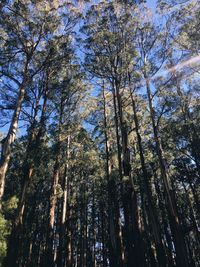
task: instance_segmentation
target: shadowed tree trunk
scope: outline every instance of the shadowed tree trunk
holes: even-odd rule
[[[124,119],[121,97],[119,90],[119,84],[116,79],[113,83],[113,100],[115,115],[115,123],[117,142],[118,152],[118,156],[119,172],[122,185],[121,191],[122,201],[124,211],[125,227],[125,255],[126,263],[128,267],[138,266],[139,263],[141,266],[145,266],[145,260],[143,242],[139,227],[138,218],[139,220],[138,213],[137,198],[133,183],[133,178],[131,174],[130,155],[130,151],[128,147],[128,138],[127,127],[126,123]],[[121,145],[120,143],[120,139],[119,130],[121,135]]]
[[[145,79],[146,83],[146,87],[147,93],[151,119],[153,130],[154,138],[156,146],[156,151],[159,163],[159,166],[165,190],[167,207],[168,209],[169,220],[172,233],[175,247],[176,251],[176,262],[178,267],[186,266],[184,267],[190,266],[188,265],[187,252],[185,244],[184,237],[182,230],[176,204],[175,199],[174,193],[171,187],[169,177],[167,171],[166,163],[163,156],[163,152],[161,142],[159,136],[158,130],[155,121],[155,113],[153,108],[151,91],[150,88],[149,80],[146,74],[144,74]]]
[[[104,123],[104,133],[105,139],[106,161],[106,174],[108,193],[108,206],[109,210],[108,217],[109,233],[110,255],[110,261],[111,267],[118,267],[123,266],[123,249],[122,236],[119,223],[120,218],[119,211],[119,207],[118,202],[116,198],[116,186],[115,182],[111,176],[112,167],[111,166],[110,151],[109,153],[110,147],[108,137],[107,113],[106,110],[106,101],[105,88],[103,83],[103,101]]]
[[[67,253],[68,252],[66,248],[67,245],[65,237],[66,237],[69,232],[69,231],[67,228],[68,225],[67,220],[70,218],[66,217],[70,215],[68,214],[69,206],[68,208],[69,204],[68,202],[69,200],[69,195],[68,197],[69,191],[69,167],[70,147],[70,136],[68,136],[67,139],[67,144],[66,161],[64,174],[63,185],[63,194],[62,201],[61,220],[60,225],[59,242],[58,255],[57,262],[59,267],[64,267],[64,265],[68,256]]]
[[[34,112],[34,116],[32,124],[30,127],[28,142],[26,152],[26,157],[23,165],[24,173],[22,183],[22,190],[14,220],[13,222],[11,234],[9,238],[8,247],[7,253],[6,266],[17,266],[17,257],[19,246],[20,238],[23,228],[23,218],[25,206],[27,195],[27,190],[30,184],[36,162],[36,158],[38,155],[40,148],[45,126],[47,94],[47,90],[44,96],[44,100],[41,115],[39,129],[36,129],[36,116],[38,115],[38,111],[39,99],[36,99],[36,106]],[[12,244],[15,243],[16,247]]]
[[[152,199],[153,199],[149,177],[146,167],[143,149],[142,145],[142,141],[139,129],[139,123],[137,115],[136,106],[132,91],[131,92],[131,87],[129,86],[130,90],[130,94],[131,98],[134,117],[135,129],[137,137],[138,148],[139,148],[140,161],[142,169],[143,176],[143,180],[144,192],[146,200],[145,203],[147,215],[152,228],[155,245],[157,254],[157,258],[159,266],[166,266],[167,264],[165,252],[164,247],[162,240],[161,233],[159,226],[159,222],[157,217],[156,214],[155,208]],[[143,193],[142,191],[141,194]]]
[[[25,89],[28,83],[28,70],[29,60],[27,60],[25,64],[24,70],[24,74],[22,83],[18,83],[19,87],[19,90],[17,99],[14,111],[12,118],[7,136],[2,140],[1,158],[0,161],[0,210],[1,208],[1,203],[4,192],[5,184],[5,178],[11,156],[11,151],[12,145],[15,141],[18,127],[18,123],[20,114],[22,108],[22,104],[24,100],[25,93]]]

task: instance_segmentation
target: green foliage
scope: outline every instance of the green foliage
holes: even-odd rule
[[[4,212],[9,213],[7,214],[13,215],[17,207],[18,201],[18,199],[15,195],[11,197],[3,203],[3,208]]]
[[[2,266],[3,262],[3,260],[5,257],[6,256],[7,242],[8,235],[10,234],[10,226],[11,226],[9,221],[5,219],[3,215],[0,212],[0,266]]]

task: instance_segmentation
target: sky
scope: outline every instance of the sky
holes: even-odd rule
[[[156,6],[156,1],[154,0],[147,0],[147,5],[153,10],[155,10]]]

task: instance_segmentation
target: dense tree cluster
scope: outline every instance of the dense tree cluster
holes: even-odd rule
[[[165,0],[161,1],[101,1],[33,0],[3,0],[0,5],[0,125],[1,129],[0,192],[0,265],[7,267],[156,267],[200,267],[200,79],[200,3],[194,0],[182,1]]]

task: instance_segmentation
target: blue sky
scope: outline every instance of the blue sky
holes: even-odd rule
[[[147,0],[147,3],[150,8],[155,9],[156,5],[156,1],[154,0]]]

